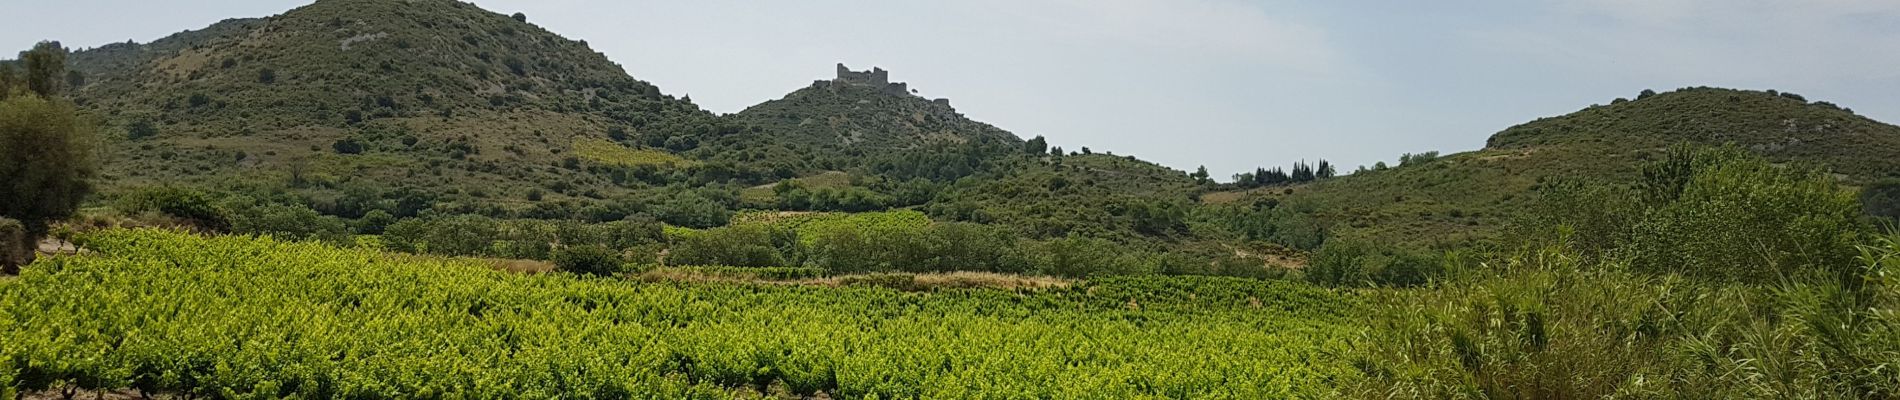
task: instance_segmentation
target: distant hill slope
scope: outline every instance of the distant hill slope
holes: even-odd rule
[[[855,71],[838,64],[836,76],[726,117],[728,122],[748,127],[744,133],[723,138],[719,143],[703,145],[689,154],[706,153],[703,159],[786,166],[803,176],[806,186],[828,180],[834,188],[852,181],[898,195],[925,188],[932,194],[921,202],[900,204],[922,208],[938,219],[1001,224],[1031,237],[1056,238],[1072,235],[1115,239],[1128,243],[1188,237],[1185,225],[1148,226],[1138,220],[1154,219],[1156,207],[1185,215],[1197,183],[1183,172],[1130,157],[1103,155],[1054,156],[1008,131],[965,117],[943,99],[927,99],[913,94],[905,83],[891,81],[885,70]],[[768,186],[751,190],[753,197],[765,197]]]
[[[1795,96],[1768,92],[1705,88],[1692,88],[1597,106],[1508,128],[1492,137],[1485,149],[1295,187],[1258,189],[1243,196],[1207,196],[1229,202],[1257,202],[1272,199],[1274,204],[1312,204],[1312,214],[1332,224],[1334,236],[1422,246],[1463,244],[1495,238],[1497,231],[1534,204],[1537,184],[1554,177],[1581,177],[1613,181],[1632,179],[1638,166],[1675,144],[1738,145],[1778,161],[1809,164],[1831,169],[1853,184],[1868,182],[1900,175],[1900,127],[1871,120],[1830,104],[1806,101]]]
[[[952,108],[946,99],[929,100],[911,93],[906,83],[889,81],[888,72],[881,69],[864,72],[852,71],[840,63],[835,79],[817,81],[811,86],[797,90],[779,99],[764,102],[726,117],[730,122],[750,127],[752,134],[733,137],[730,144],[707,146],[707,158],[722,159],[747,155],[754,159],[774,159],[790,155],[802,161],[798,169],[808,172],[862,165],[885,154],[940,145],[989,144],[1015,146],[1024,140],[1011,133],[985,123],[972,120]],[[761,144],[769,144],[792,151],[753,150]]]
[[[572,172],[562,166],[578,146],[606,142],[610,136],[669,135],[713,132],[714,116],[633,77],[582,42],[569,40],[523,21],[452,0],[322,0],[274,17],[228,20],[199,31],[184,32],[147,44],[116,44],[72,54],[69,64],[89,81],[73,92],[78,102],[106,118],[110,133],[122,141],[107,167],[108,187],[166,182],[292,181],[312,192],[333,192],[349,186],[417,188],[470,202],[507,203],[552,182],[575,193],[618,191],[608,180]]]

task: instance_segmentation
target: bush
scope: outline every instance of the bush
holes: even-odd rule
[[[26,252],[33,250],[27,247],[28,240],[24,225],[15,220],[0,217],[0,275],[5,275],[17,273],[17,267],[26,263]]]
[[[780,252],[778,246],[794,246],[798,243],[794,235],[788,241],[783,238],[790,231],[774,232],[773,228],[754,225],[743,225],[708,230],[685,236],[675,243],[666,258],[666,265],[684,265],[695,266],[718,265],[744,267],[767,267],[786,266],[790,264]]]
[[[1326,286],[1358,286],[1370,283],[1372,275],[1365,264],[1368,252],[1357,241],[1336,240],[1326,244],[1310,257],[1304,275],[1309,282]]]
[[[115,207],[127,214],[136,214],[152,212],[159,213],[180,219],[198,229],[216,232],[225,232],[231,230],[231,219],[227,212],[216,205],[208,194],[200,190],[177,187],[164,186],[143,188],[121,197]]]
[[[499,235],[498,222],[490,218],[476,215],[458,215],[444,218],[402,220],[389,226],[384,233],[383,241],[390,250],[460,256],[480,256],[489,254],[495,237]]]
[[[266,235],[289,240],[318,240],[336,244],[350,244],[349,228],[340,218],[321,215],[314,210],[300,205],[262,204],[264,205],[238,205],[225,207],[231,211],[232,232],[241,234]]]
[[[551,256],[553,262],[558,270],[571,273],[601,276],[616,274],[624,261],[618,253],[604,246],[594,245],[570,246],[554,250]]]
[[[1887,180],[1867,186],[1861,190],[1860,199],[1865,212],[1869,215],[1878,219],[1887,224],[1900,223],[1900,180]]]
[[[332,147],[335,152],[339,154],[361,154],[365,149],[363,144],[352,138],[345,138],[333,142]]]
[[[396,223],[397,220],[391,213],[378,209],[372,210],[356,221],[356,230],[359,234],[372,235],[379,235],[383,233],[389,225]]]
[[[1387,287],[1411,287],[1424,285],[1443,275],[1444,271],[1440,260],[1411,251],[1379,246],[1354,240],[1335,240],[1328,243],[1312,256],[1304,275],[1309,282],[1325,286],[1346,287],[1378,286]]]
[[[132,122],[126,126],[128,140],[140,140],[156,136],[158,132],[157,128],[148,120],[140,119]]]
[[[1013,234],[998,228],[978,224],[953,222],[932,224],[919,228],[892,226],[855,226],[821,232],[812,241],[810,254],[814,264],[836,273],[886,272],[893,271],[920,272],[971,271],[1021,273],[1030,269]]]
[[[1900,350],[1893,307],[1900,302],[1900,282],[1889,272],[1900,265],[1900,245],[1889,239],[1867,247],[1860,261],[1849,263],[1867,278],[1863,283],[1816,281],[1772,288],[1667,275],[1631,273],[1616,260],[1590,260],[1557,243],[1458,268],[1463,276],[1431,290],[1379,292],[1369,298],[1372,331],[1352,361],[1368,379],[1346,390],[1361,398],[1893,398],[1900,393],[1900,374],[1892,370],[1893,353]]]
[[[1815,272],[1847,279],[1858,279],[1851,267],[1860,233],[1866,230],[1861,217],[1863,211],[1853,195],[1839,186],[1827,173],[1816,170],[1778,166],[1734,147],[1708,150],[1674,149],[1667,159],[1645,168],[1645,177],[1640,183],[1642,198],[1648,199],[1626,247],[1636,269],[1654,272],[1677,272],[1714,279],[1761,283],[1788,279]]]
[[[708,228],[726,225],[731,217],[731,211],[724,205],[696,192],[690,191],[684,191],[673,195],[654,208],[655,215],[659,220],[673,225],[694,228]]]
[[[1105,239],[1072,236],[1067,238],[1050,241],[1041,245],[1037,253],[1036,270],[1045,274],[1064,277],[1083,278],[1099,275],[1112,275],[1133,272],[1134,268],[1127,268],[1117,256],[1120,252],[1120,246]]]

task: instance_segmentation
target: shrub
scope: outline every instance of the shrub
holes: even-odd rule
[[[390,250],[448,255],[469,256],[487,255],[492,247],[493,239],[499,235],[498,222],[490,218],[477,215],[459,215],[445,218],[403,220],[389,226],[384,233],[383,241]]]
[[[1326,286],[1358,286],[1371,282],[1371,274],[1365,264],[1368,252],[1357,241],[1335,240],[1328,243],[1310,257],[1308,265],[1305,270],[1305,277],[1309,282]]]
[[[231,218],[225,210],[214,204],[210,196],[203,191],[187,188],[165,186],[144,188],[121,197],[115,206],[121,211],[128,214],[135,214],[155,212],[181,219],[196,228],[215,232],[229,231],[231,227]]]
[[[126,129],[128,140],[140,140],[156,136],[158,132],[157,128],[148,120],[142,119],[138,119],[127,125]]]
[[[1676,148],[1665,160],[1647,167],[1640,186],[1649,202],[1627,245],[1635,268],[1652,272],[1677,272],[1711,278],[1749,282],[1769,282],[1817,271],[1853,280],[1851,266],[1859,233],[1866,230],[1861,219],[1862,210],[1852,193],[1845,191],[1827,174],[1817,170],[1778,166],[1734,147],[1706,150]]]
[[[1111,275],[1115,272],[1128,270],[1131,268],[1120,268],[1118,257],[1120,246],[1105,239],[1073,236],[1067,238],[1050,241],[1039,246],[1038,258],[1036,262],[1036,270],[1045,274],[1065,277],[1084,278],[1096,275]]]
[[[33,251],[26,246],[28,242],[24,225],[16,220],[0,217],[0,266],[5,266],[8,270],[0,271],[0,275],[11,274],[16,272],[13,268],[26,263],[26,252]]]
[[[1440,260],[1407,250],[1380,246],[1355,240],[1336,240],[1329,242],[1313,255],[1305,272],[1305,277],[1309,282],[1325,286],[1346,287],[1376,286],[1391,287],[1406,287],[1421,286],[1443,275],[1444,271]]]
[[[787,266],[787,261],[774,244],[796,245],[795,235],[788,243],[782,239],[783,233],[777,234],[769,227],[754,225],[742,225],[708,230],[682,237],[669,252],[666,259],[666,265],[721,265],[743,267],[764,267]]]
[[[573,273],[600,276],[607,276],[616,273],[624,261],[618,253],[603,246],[593,245],[571,246],[554,250],[551,256],[553,262],[558,270]]]
[[[656,206],[653,211],[659,220],[674,225],[695,228],[708,228],[726,225],[731,217],[731,211],[724,205],[710,199],[694,191],[684,191],[675,194]]]
[[[345,138],[333,142],[332,147],[337,154],[361,154],[364,150],[364,145],[353,138]]]
[[[389,213],[378,208],[377,210],[372,210],[356,221],[356,229],[359,234],[372,235],[379,235],[383,233],[389,225],[396,223],[397,219]]]
[[[1889,224],[1900,222],[1900,180],[1886,180],[1867,186],[1861,190],[1860,200],[1866,213]]]
[[[349,229],[342,219],[331,216],[320,215],[313,209],[299,205],[263,204],[261,205],[238,205],[226,207],[230,209],[232,232],[241,234],[268,235],[282,239],[295,240],[319,240],[336,244],[346,244],[350,242]]]

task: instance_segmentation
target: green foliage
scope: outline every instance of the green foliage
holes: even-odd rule
[[[345,138],[333,142],[331,146],[336,153],[341,154],[360,154],[365,150],[364,145],[353,138]]]
[[[827,276],[827,272],[824,268],[808,267],[741,267],[719,266],[679,266],[662,268],[661,272],[681,272],[693,275],[728,278],[742,280],[761,280],[784,281],[821,278]]]
[[[25,225],[30,240],[36,240],[49,222],[70,216],[92,188],[90,181],[96,174],[96,154],[99,140],[94,129],[82,122],[71,105],[61,101],[23,94],[0,100],[0,178],[0,217],[13,219]]]
[[[8,63],[0,62],[0,100],[3,100],[13,95],[15,89],[23,86],[20,75],[13,63]]]
[[[1642,167],[1642,177],[1632,189],[1572,182],[1552,183],[1545,191],[1545,204],[1528,225],[1539,228],[1522,237],[1535,241],[1563,240],[1591,258],[1628,258],[1632,267],[1645,272],[1676,272],[1712,279],[1759,283],[1805,278],[1811,272],[1853,281],[1854,271],[1841,269],[1852,264],[1855,243],[1868,228],[1861,219],[1863,210],[1852,194],[1823,172],[1797,167],[1778,166],[1735,148],[1699,149],[1678,146],[1664,158]]]
[[[833,273],[912,272],[978,271],[1020,273],[1030,270],[1016,237],[1007,231],[983,225],[950,222],[924,226],[878,225],[833,228],[816,232],[810,247],[813,264]]]
[[[1197,208],[1192,220],[1237,234],[1249,240],[1263,241],[1294,249],[1310,251],[1317,250],[1325,243],[1330,226],[1313,215],[1320,209],[1311,201],[1283,203],[1275,199],[1266,199],[1243,204],[1210,205]]]
[[[151,138],[157,136],[159,130],[148,120],[140,119],[134,121],[126,126],[126,136],[128,140],[136,141]]]
[[[1811,270],[1854,280],[1855,272],[1841,269],[1850,265],[1859,234],[1866,229],[1859,220],[1862,212],[1854,197],[1823,172],[1777,166],[1732,148],[1691,153],[1690,149],[1673,151],[1644,182],[1646,198],[1654,200],[1644,219],[1635,226],[1631,246],[1634,268],[1651,271],[1678,271],[1699,276],[1749,282],[1765,282],[1795,278]],[[1685,157],[1695,166],[1688,175],[1672,166]],[[1749,265],[1761,266],[1756,268],[1737,268]]]
[[[499,229],[492,219],[474,215],[459,215],[436,219],[409,219],[400,221],[387,227],[383,239],[386,247],[393,250],[446,255],[482,255],[491,249],[492,238],[499,234]]]
[[[356,220],[356,232],[360,234],[369,235],[382,235],[389,225],[399,222],[394,216],[386,211],[379,209],[368,211],[362,218]]]
[[[696,228],[708,228],[726,225],[730,220],[732,213],[726,206],[696,191],[681,191],[674,194],[653,208],[654,215],[661,221],[675,225]]]
[[[0,275],[16,275],[18,271],[17,267],[26,263],[29,252],[36,250],[26,247],[28,237],[25,226],[16,220],[0,217],[0,268]]]
[[[797,250],[782,252],[781,249],[796,249],[799,245],[794,231],[756,225],[737,225],[728,227],[711,229],[684,236],[674,243],[665,261],[669,265],[703,266],[716,265],[747,267],[772,267],[793,265],[783,253],[788,253],[795,258],[799,256]]]
[[[191,188],[170,186],[161,186],[146,188],[120,196],[114,204],[115,208],[126,214],[157,213],[180,219],[190,226],[209,231],[228,231],[231,227],[230,217],[225,210],[221,209],[210,195],[201,190]]]
[[[57,42],[45,41],[37,43],[31,50],[20,53],[20,61],[25,67],[24,83],[27,90],[44,98],[53,98],[59,95],[62,87],[66,83],[62,80],[66,69],[67,50]]]
[[[227,208],[233,210],[229,214],[232,232],[243,234],[266,235],[289,240],[318,240],[336,244],[349,244],[351,240],[351,229],[342,219],[331,216],[324,216],[307,207],[295,205],[269,204],[248,204]]]
[[[211,238],[152,231],[114,231],[92,238],[98,256],[62,257],[17,279],[0,280],[0,310],[34,310],[32,314],[0,313],[1,371],[9,389],[35,393],[68,383],[85,390],[126,388],[205,397],[393,398],[426,397],[750,398],[769,389],[793,396],[844,398],[1307,398],[1337,395],[1331,388],[1358,375],[1338,359],[1360,330],[1343,318],[1357,306],[1349,297],[1282,282],[1161,278],[1105,280],[1074,288],[1025,293],[984,290],[948,290],[922,294],[872,287],[833,288],[738,284],[632,283],[555,274],[527,275],[494,271],[481,261],[395,256],[316,245],[230,237]]]
[[[1900,245],[1885,240],[1864,249],[1859,261],[1849,262],[1868,279],[1853,285],[1834,280],[1792,282],[1766,287],[1701,280],[1682,275],[1633,273],[1619,265],[1601,265],[1564,246],[1534,248],[1481,264],[1461,263],[1459,276],[1433,289],[1382,292],[1373,300],[1374,332],[1354,362],[1368,378],[1353,392],[1363,398],[1890,398],[1900,393],[1900,374],[1892,370],[1893,354],[1900,349],[1899,291],[1890,269],[1900,265]]]
[[[570,246],[554,250],[551,256],[551,260],[558,270],[573,273],[600,276],[607,276],[618,272],[623,261],[619,253],[604,246],[598,245],[586,245],[582,246]]]
[[[1860,199],[1865,211],[1869,215],[1879,219],[1883,219],[1889,224],[1900,224],[1900,179],[1891,179],[1875,183],[1865,187],[1861,190]]]
[[[1376,245],[1355,240],[1337,240],[1327,242],[1320,250],[1312,255],[1308,267],[1304,270],[1306,280],[1317,285],[1340,287],[1378,286],[1385,287],[1410,287],[1421,286],[1439,278],[1445,272],[1439,260],[1416,252]]]
[[[518,259],[550,259],[556,247],[579,247],[596,246],[619,252],[660,243],[664,240],[660,233],[660,225],[651,219],[636,217],[614,222],[588,224],[575,221],[508,219],[496,219],[477,215],[462,214],[449,216],[406,219],[388,225],[383,234],[384,247],[397,251],[444,255],[490,257]]]
[[[1428,151],[1416,154],[1410,153],[1402,154],[1399,160],[1399,166],[1405,166],[1424,164],[1437,160],[1440,156],[1439,151]]]

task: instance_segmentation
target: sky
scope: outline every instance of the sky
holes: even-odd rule
[[[1443,0],[1439,1],[1115,0],[807,0],[801,1],[475,0],[490,11],[527,14],[531,22],[573,39],[585,40],[636,76],[717,113],[732,113],[832,76],[836,62],[860,70],[881,67],[928,98],[949,98],[961,113],[1026,137],[1045,136],[1054,146],[1136,156],[1187,171],[1203,165],[1218,177],[1259,167],[1327,159],[1347,170],[1410,152],[1476,150],[1496,131],[1538,118],[1559,115],[1650,89],[1708,86],[1781,90],[1846,106],[1874,119],[1900,123],[1900,0]],[[0,48],[25,49],[41,39],[56,39],[75,49],[129,40],[144,42],[227,18],[267,16],[306,4],[309,0],[67,0],[6,5],[15,17],[0,25]]]

